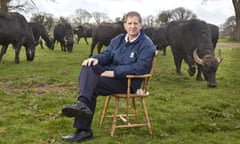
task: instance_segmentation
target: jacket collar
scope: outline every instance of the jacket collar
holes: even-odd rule
[[[135,43],[133,42],[140,40],[138,39],[142,39],[140,38],[144,35],[144,31],[145,30],[141,29],[137,36],[132,40],[129,41],[128,39],[128,35],[126,32],[125,38],[125,42],[128,43]]]

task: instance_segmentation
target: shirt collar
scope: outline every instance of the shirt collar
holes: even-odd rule
[[[132,40],[128,40],[128,34],[126,34],[125,38],[126,44],[128,42],[132,43],[133,42],[140,36],[141,32],[139,32],[137,36],[133,39]]]

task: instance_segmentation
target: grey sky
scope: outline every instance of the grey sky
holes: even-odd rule
[[[73,15],[75,10],[80,8],[86,10],[91,13],[94,12],[103,12],[107,14],[113,21],[117,17],[122,17],[122,15],[131,10],[135,10],[139,12],[144,17],[149,16],[147,15],[152,15],[156,16],[160,12],[164,10],[171,10],[178,7],[183,7],[190,10],[197,15],[197,17],[210,23],[218,25],[223,24],[227,19],[229,17],[234,15],[234,10],[233,5],[231,0],[208,0],[207,2],[203,3],[204,0],[56,0],[55,3],[43,0],[35,0],[36,3],[39,9],[37,10],[40,12],[45,12],[53,14],[55,17],[64,16],[64,17]]]

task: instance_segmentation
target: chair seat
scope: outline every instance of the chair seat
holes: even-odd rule
[[[133,93],[129,94],[130,99],[131,98],[136,97],[145,97],[149,96],[149,92],[141,92],[139,91],[143,91],[139,89],[136,93]],[[112,94],[112,96],[124,98],[127,98],[128,94],[127,96],[126,93],[115,93],[117,94]]]

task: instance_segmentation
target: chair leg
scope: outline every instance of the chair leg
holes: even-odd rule
[[[145,102],[144,98],[141,98],[141,101],[144,113],[145,118],[147,125],[147,129],[148,129],[150,134],[152,135],[152,131],[151,124],[149,118],[148,113]]]
[[[136,105],[136,98],[132,98],[133,105],[134,111],[135,120],[139,119],[138,118],[138,115]]]
[[[118,97],[114,97],[114,103],[115,107],[114,112],[112,125],[111,136],[113,137],[114,136],[117,123],[117,118],[119,106],[119,98]]]
[[[105,102],[103,111],[101,117],[100,121],[100,125],[102,125],[105,118],[106,113],[108,109],[109,104],[111,97],[112,96],[107,96]]]

